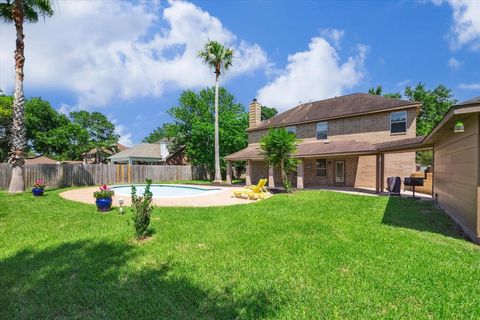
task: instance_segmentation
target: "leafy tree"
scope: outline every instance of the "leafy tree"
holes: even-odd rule
[[[298,142],[299,141],[294,134],[289,133],[285,128],[277,128],[275,129],[270,129],[267,135],[265,135],[261,138],[260,143],[261,154],[264,156],[267,163],[275,167],[280,168],[281,176],[284,188],[286,192],[291,192],[291,184],[288,178],[289,172],[296,170],[297,160],[292,157],[296,150]]]
[[[442,118],[452,105],[456,104],[456,100],[453,96],[452,91],[443,85],[439,85],[432,90],[425,89],[425,84],[420,83],[414,88],[407,86],[405,90],[405,96],[410,100],[422,103],[422,107],[417,118],[417,135],[427,135]]]
[[[373,87],[368,90],[368,93],[372,95],[382,95],[389,98],[400,99],[402,98],[402,96],[399,92],[395,93],[389,93],[383,94],[383,89],[381,85],[376,86],[378,87]]]
[[[39,15],[44,17],[53,15],[53,7],[50,0],[3,0],[0,4],[0,18],[6,22],[14,24],[16,31],[16,47],[14,55],[16,76],[15,77],[15,85],[11,131],[10,152],[8,162],[13,167],[12,176],[9,188],[9,193],[16,193],[25,191],[23,168],[24,164],[24,154],[26,146],[26,134],[24,112],[24,92],[23,88],[25,56],[24,55],[24,41],[23,26],[25,21],[34,23],[38,21]]]
[[[49,148],[42,143],[38,137],[39,133],[47,132],[54,129],[67,125],[70,121],[66,115],[60,113],[52,107],[50,103],[40,98],[33,98],[25,101],[25,120],[27,144],[28,150],[33,150],[38,153],[47,154],[49,153]]]
[[[91,144],[89,132],[85,128],[78,124],[69,122],[68,124],[54,129],[47,132],[41,132],[37,135],[38,143],[42,149],[47,150],[46,154],[52,155],[59,160],[74,160],[81,159],[82,155],[91,149]]]
[[[214,154],[215,150],[213,135],[215,128],[213,123],[214,113],[213,103],[215,99],[215,91],[212,87],[196,93],[190,90],[184,91],[180,97],[178,106],[171,108],[168,112],[174,120],[173,123],[164,126],[167,136],[173,138],[175,148],[181,145],[186,145],[186,154],[193,164],[203,166],[211,174],[215,172],[215,158]],[[222,138],[220,141],[220,152],[221,158],[245,147],[247,143],[247,136],[245,130],[248,126],[248,121],[244,106],[236,102],[234,96],[223,88],[220,88],[218,97],[219,105],[219,133]],[[223,159],[221,164],[223,169],[225,168]]]
[[[214,128],[214,141],[215,148],[214,152],[215,176],[215,182],[222,182],[220,163],[220,154],[219,147],[220,149],[219,134],[219,112],[218,108],[219,100],[219,78],[222,71],[226,71],[231,67],[233,59],[233,51],[226,47],[215,41],[208,41],[205,45],[203,50],[198,53],[198,55],[203,61],[206,64],[214,70],[215,75],[215,96],[214,107],[215,105],[214,120],[215,125]]]
[[[119,137],[115,132],[115,127],[113,123],[109,121],[107,117],[103,114],[99,112],[90,112],[82,110],[77,112],[71,112],[70,115],[73,123],[78,125],[87,130],[89,137],[89,148],[105,149],[108,148],[115,148],[118,141]]]
[[[149,143],[154,143],[166,137],[165,127],[158,127],[152,131],[149,135],[142,140],[142,142]]]
[[[261,120],[263,121],[273,117],[274,116],[278,114],[278,110],[273,107],[262,106],[261,109]]]
[[[2,136],[0,136],[0,162],[4,162],[8,156],[8,138],[11,124],[12,114],[13,96],[7,96],[2,93],[0,96],[0,127],[2,127]]]

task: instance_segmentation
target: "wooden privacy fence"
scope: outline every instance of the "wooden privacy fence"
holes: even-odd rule
[[[35,180],[40,178],[45,180],[47,187],[54,188],[60,187],[96,185],[104,183],[109,184],[142,183],[147,179],[151,179],[155,182],[167,181],[184,180],[201,179],[203,174],[201,169],[190,165],[180,166],[133,165],[82,164],[31,164],[25,166],[25,183],[27,188],[33,184]],[[5,163],[0,163],[0,189],[7,189],[9,185],[12,171],[9,165]]]

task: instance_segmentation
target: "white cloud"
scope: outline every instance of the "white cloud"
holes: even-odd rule
[[[129,147],[133,146],[132,135],[124,125],[120,125],[116,119],[113,119],[112,122],[115,126],[115,133],[119,135],[120,137],[118,142],[123,145]]]
[[[281,112],[297,105],[300,101],[305,102],[327,98],[340,95],[347,89],[351,88],[359,83],[363,76],[363,64],[369,47],[362,45],[358,45],[356,55],[349,57],[346,61],[342,63],[337,51],[325,38],[319,37],[312,38],[307,51],[299,52],[293,54],[288,57],[288,64],[283,72],[272,81],[258,91],[257,95],[260,103],[278,108]]]
[[[402,81],[401,81],[396,84],[397,86],[402,87],[406,86],[407,85],[411,82],[409,79],[407,79]]]
[[[469,84],[461,83],[459,86],[460,89],[467,90],[480,90],[480,83],[471,83]]]
[[[165,91],[175,88],[184,89],[212,85],[213,79],[212,72],[197,58],[197,53],[207,40],[216,40],[233,48],[235,55],[233,67],[226,75],[225,80],[268,67],[267,56],[260,46],[243,41],[226,29],[219,20],[191,3],[185,2],[172,2],[163,10],[154,2],[142,1],[133,3],[122,1],[98,1],[78,0],[59,2],[56,14],[52,18],[25,26],[26,53],[25,82],[28,87],[68,90],[77,96],[79,108],[106,105],[117,99],[123,100],[149,96],[161,96]],[[12,25],[0,24],[0,37],[2,41],[0,48],[0,87],[6,91],[12,90],[14,75],[13,65],[14,29]]]
[[[341,47],[340,46],[340,41],[344,34],[344,31],[342,30],[334,29],[326,28],[328,29],[323,29],[320,31],[320,35],[324,38],[331,41],[335,46],[337,48]]]
[[[461,64],[459,60],[458,60],[453,57],[451,57],[448,62],[448,66],[453,69],[456,70],[459,68]]]
[[[480,50],[480,1],[476,0],[450,0],[449,3],[453,10],[452,40],[451,45],[454,50],[462,47],[468,45],[475,50]]]

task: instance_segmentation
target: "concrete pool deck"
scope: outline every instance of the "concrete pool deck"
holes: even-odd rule
[[[157,206],[199,207],[224,206],[254,203],[259,201],[257,200],[249,200],[245,198],[235,198],[233,195],[233,190],[238,190],[243,189],[243,186],[221,186],[189,185],[178,185],[176,186],[198,187],[208,189],[216,189],[220,188],[221,190],[210,195],[163,198],[159,198],[153,197],[153,204]],[[93,197],[93,193],[98,190],[98,186],[94,187],[82,188],[65,191],[59,194],[64,199],[95,205],[95,198]],[[113,197],[113,207],[119,207],[118,201],[120,198],[124,199],[124,203],[127,207],[131,205],[131,198],[127,195],[118,195]]]

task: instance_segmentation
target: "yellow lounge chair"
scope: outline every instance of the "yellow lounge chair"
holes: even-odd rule
[[[235,197],[241,197],[245,194],[250,200],[263,199],[268,192],[265,187],[266,184],[268,180],[266,179],[260,179],[257,184],[258,185],[247,186],[242,190],[237,190],[233,191]]]

